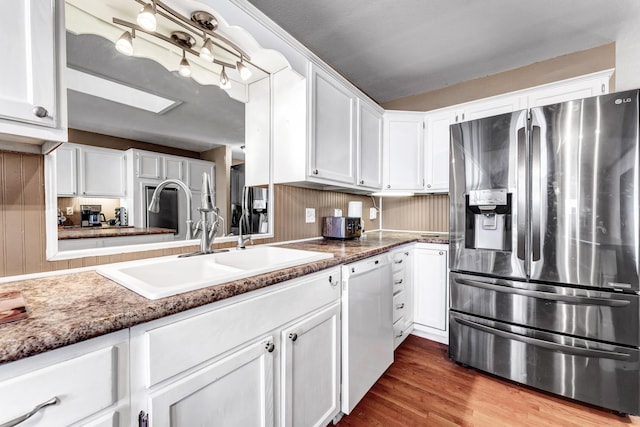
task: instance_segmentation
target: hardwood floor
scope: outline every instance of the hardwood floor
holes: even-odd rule
[[[452,426],[581,426],[618,426],[631,425],[640,426],[640,417],[621,417],[610,412],[545,393],[491,376],[472,369],[460,367],[448,359],[446,346],[411,335],[395,352],[395,362],[379,380],[352,412],[338,423],[339,427]]]

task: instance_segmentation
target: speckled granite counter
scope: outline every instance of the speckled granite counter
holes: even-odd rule
[[[85,227],[83,228],[76,228],[62,229],[58,231],[58,240],[94,238],[117,237],[139,235],[168,234],[174,234],[176,230],[156,227],[148,227],[144,228],[140,227]]]
[[[149,300],[92,271],[51,276],[0,284],[0,292],[19,291],[23,292],[30,315],[28,319],[0,325],[0,364],[26,357],[95,337],[227,298],[342,264],[351,262],[381,253],[400,245],[413,242],[438,243],[448,243],[447,235],[426,235],[414,233],[371,232],[358,240],[345,241],[320,239],[284,245],[284,247],[334,253],[334,258],[285,269],[157,300]]]

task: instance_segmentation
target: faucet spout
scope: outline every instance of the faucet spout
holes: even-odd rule
[[[187,185],[181,181],[176,179],[171,178],[163,181],[157,186],[152,195],[151,201],[147,209],[151,212],[158,213],[160,208],[160,194],[163,189],[169,185],[172,184],[176,185],[182,189],[186,194],[187,203],[186,222],[187,227],[185,240],[192,240],[194,231],[191,212],[192,194]]]

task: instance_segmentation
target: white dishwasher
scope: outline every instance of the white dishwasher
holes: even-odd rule
[[[393,330],[393,292],[391,266],[388,254],[381,254],[342,267],[342,356],[342,412],[348,415],[367,392],[393,362],[394,341]]]

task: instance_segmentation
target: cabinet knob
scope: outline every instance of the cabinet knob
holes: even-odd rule
[[[443,251],[439,251],[439,255],[443,255],[445,253]]]
[[[317,169],[314,169],[313,172],[314,175],[318,175],[318,173],[319,173]]]
[[[391,185],[387,185],[387,189],[390,189],[391,187]]]
[[[427,184],[426,186],[427,188],[431,188],[431,184]]]
[[[364,185],[364,180],[360,180],[360,184],[363,185]]]
[[[44,118],[49,117],[49,114],[47,109],[41,106],[35,106],[32,110],[33,114],[37,117],[40,118]]]
[[[407,251],[405,252],[404,253],[405,256],[409,256],[409,252]]]
[[[275,350],[275,346],[273,342],[267,342],[265,345],[265,349],[270,353],[271,353]]]
[[[294,342],[298,339],[298,337],[297,333],[290,333],[289,335],[289,339]]]

